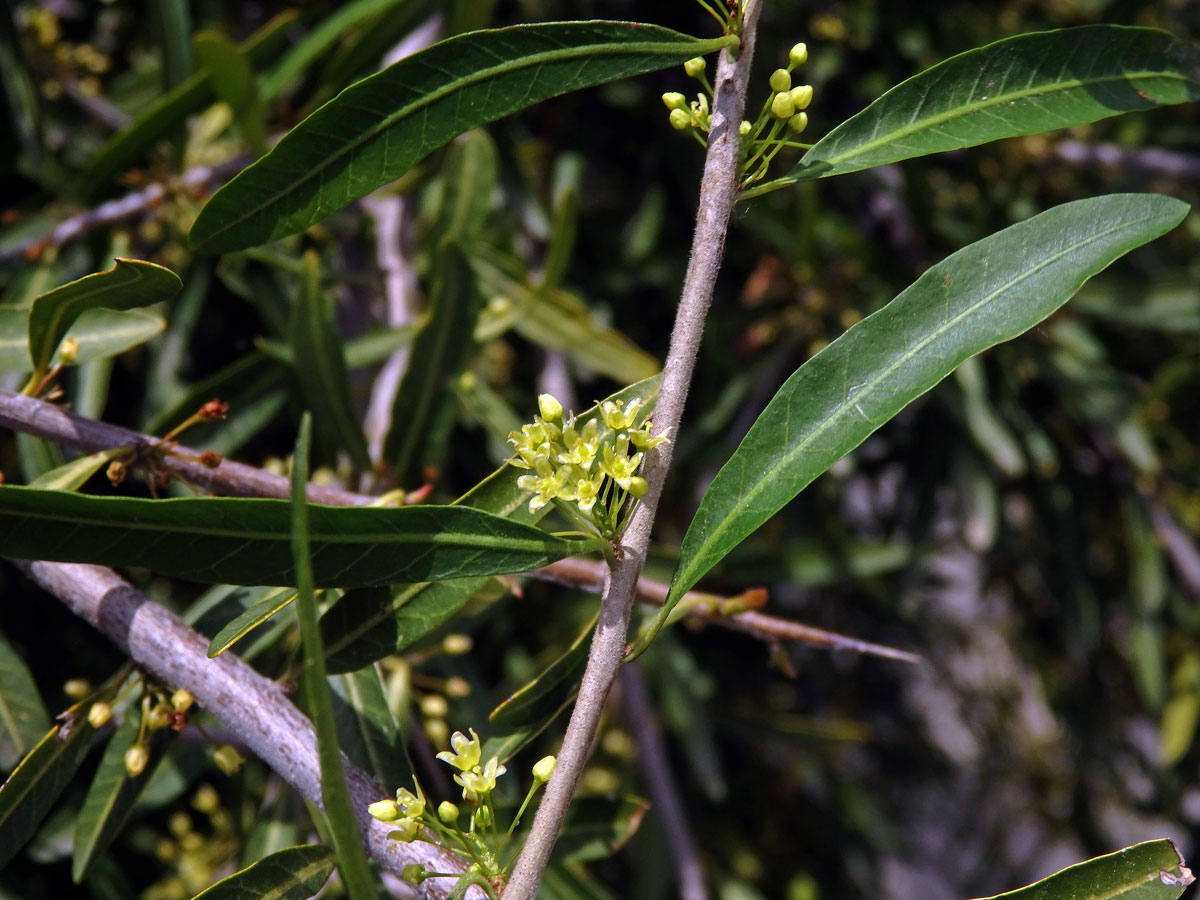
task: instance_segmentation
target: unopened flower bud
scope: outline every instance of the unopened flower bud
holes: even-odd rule
[[[68,338],[63,340],[60,346],[58,356],[60,363],[64,365],[69,365],[75,362],[78,357],[79,349],[79,341],[73,338]]]
[[[90,725],[98,729],[108,722],[112,714],[112,709],[110,704],[106,702],[96,702],[90,707],[87,718]]]
[[[776,70],[770,75],[769,83],[773,91],[780,92],[787,92],[791,87],[791,77],[789,71],[781,68]]]
[[[543,418],[548,421],[557,421],[563,416],[563,408],[560,402],[551,394],[545,393],[539,395],[538,400],[539,410]]]
[[[648,490],[648,484],[645,479],[639,476],[633,476],[630,480],[628,491],[629,494],[636,499],[644,497]]]
[[[532,773],[536,781],[540,783],[548,782],[555,768],[556,760],[554,756],[550,755],[544,757],[537,762],[532,769]]]
[[[789,119],[795,112],[795,108],[794,104],[789,93],[777,93],[774,98],[771,105],[771,114],[778,119]]]
[[[445,636],[443,640],[442,649],[445,654],[453,656],[460,655],[470,652],[473,646],[473,640],[471,636],[463,633],[453,633]]]
[[[130,777],[137,777],[144,771],[149,759],[149,753],[146,747],[141,744],[134,744],[125,751],[124,758],[124,762],[126,770]]]
[[[813,86],[805,84],[795,87],[791,89],[790,94],[796,110],[804,110],[810,105],[813,95]]]
[[[368,813],[374,818],[383,822],[391,822],[400,817],[400,810],[398,805],[394,800],[386,799],[371,803],[368,807]]]
[[[794,134],[800,134],[806,129],[808,122],[808,117],[806,112],[800,112],[792,116],[788,121],[788,128]]]
[[[689,77],[698,78],[705,72],[706,66],[706,61],[701,57],[697,57],[684,62],[684,68],[685,72]]]
[[[245,760],[235,747],[224,743],[213,752],[213,761],[224,774],[231,776],[236,774]]]
[[[106,475],[114,487],[119,486],[125,479],[127,472],[125,464],[119,460],[113,460],[107,468]]]
[[[476,825],[485,828],[493,824],[494,818],[490,807],[485,805],[479,808],[476,812],[474,818]]]
[[[79,678],[73,678],[66,681],[63,685],[62,689],[65,694],[72,699],[79,700],[87,696],[92,690],[91,684],[87,679]]]
[[[673,109],[670,114],[669,119],[670,125],[675,129],[681,131],[686,130],[692,126],[692,119],[688,112],[683,109]]]
[[[439,804],[437,812],[439,820],[444,824],[452,827],[456,825],[459,815],[459,809],[452,801],[444,801]]]
[[[789,52],[789,62],[794,66],[803,65],[807,60],[808,56],[807,45],[803,41],[794,45]]]
[[[676,92],[668,92],[661,95],[665,106],[670,110],[686,108],[687,103],[686,97],[682,93]]]
[[[747,120],[743,120],[739,128],[739,135],[743,137],[749,135],[752,130],[752,124]]]
[[[401,877],[403,881],[412,885],[419,885],[429,877],[427,871],[423,865],[417,863],[413,863],[405,866],[402,870]]]
[[[185,712],[193,705],[194,699],[190,692],[184,689],[177,689],[172,695],[171,700],[171,704],[176,711]]]
[[[159,703],[154,706],[147,715],[147,724],[151,731],[156,731],[166,727],[170,722],[171,709],[169,705],[165,703]]]

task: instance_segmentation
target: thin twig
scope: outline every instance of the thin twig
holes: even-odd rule
[[[88,453],[129,446],[136,460],[152,460],[157,467],[171,472],[189,483],[224,496],[287,498],[291,495],[288,479],[239,462],[224,461],[214,470],[199,463],[200,451],[178,446],[161,458],[157,439],[138,432],[82,417],[49,403],[8,391],[0,391],[0,427],[33,435]],[[727,614],[702,602],[693,604],[687,614],[694,621],[709,622],[754,635],[760,639],[796,641],[916,663],[920,658],[914,654],[755,612]],[[606,571],[605,563],[579,559],[564,559],[528,573],[534,577],[600,591]],[[324,485],[309,484],[308,495],[310,502],[337,506],[366,505],[377,498]],[[642,576],[636,585],[637,600],[662,606],[669,586]],[[682,600],[683,605],[713,597],[692,590]]]
[[[639,665],[634,663],[624,667],[621,674],[622,697],[626,708],[626,719],[638,748],[638,760],[653,807],[661,822],[667,837],[667,845],[678,875],[680,900],[707,900],[709,895],[704,879],[698,851],[668,758],[662,733]]]
[[[599,618],[580,688],[555,769],[504,894],[505,900],[533,900],[585,765],[605,703],[625,653],[629,618],[657,507],[670,462],[672,441],[648,451],[643,475],[649,485],[621,541],[602,596]],[[654,417],[656,430],[677,432],[723,254],[725,236],[736,193],[739,137],[760,2],[745,2],[741,44],[736,54],[722,50],[716,76],[712,119],[691,253]]]
[[[278,684],[263,676],[232,653],[208,659],[207,641],[165,608],[146,597],[106,567],[76,564],[15,561],[34,581],[111,639],[123,653],[164,682],[190,691],[198,703],[237,734],[249,748],[310,802],[322,806],[315,733],[310,721],[286,698]],[[462,871],[462,862],[425,842],[399,844],[386,837],[392,828],[366,814],[367,805],[389,794],[368,775],[343,758],[347,782],[367,851],[381,866],[399,875],[407,864],[418,863],[433,871]],[[423,883],[421,896],[427,900],[444,900],[452,886],[449,879],[432,879]]]
[[[199,190],[216,181],[222,182],[245,167],[249,157],[240,155],[216,165],[195,167],[176,177],[151,184],[144,188],[106,202],[65,219],[43,234],[25,238],[0,249],[0,263],[46,247],[58,247],[98,229],[153,210],[174,192]]]

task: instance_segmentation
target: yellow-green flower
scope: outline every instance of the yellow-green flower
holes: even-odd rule
[[[483,768],[477,766],[471,771],[464,771],[460,774],[454,776],[454,780],[463,788],[463,799],[473,803],[478,803],[495,788],[497,778],[506,772],[506,767],[500,764],[498,757],[492,757]]]
[[[469,771],[479,764],[481,757],[481,742],[474,729],[469,729],[471,737],[469,738],[461,732],[455,732],[450,739],[451,746],[454,752],[444,751],[437,754],[437,758],[463,771]]]

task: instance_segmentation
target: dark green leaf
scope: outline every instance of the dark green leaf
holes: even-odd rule
[[[266,129],[263,106],[249,57],[243,50],[219,33],[204,30],[192,38],[197,61],[209,74],[209,82],[217,98],[230,106],[243,136],[256,156],[266,152]]]
[[[131,777],[126,769],[124,754],[138,739],[140,724],[140,716],[135,705],[128,711],[124,720],[109,740],[76,821],[72,865],[72,878],[77,885],[88,875],[93,864],[105,851],[125,823],[139,795],[152,776],[168,745],[176,734],[169,729],[161,729],[146,743],[151,758],[144,770],[137,777]]]
[[[567,650],[537,676],[496,707],[489,716],[489,723],[495,735],[488,740],[485,750],[486,758],[497,755],[506,760],[548,726],[574,699],[586,663],[592,635],[597,620],[594,616]]]
[[[1142,843],[1072,866],[1028,887],[1002,894],[987,900],[1106,900],[1175,900],[1194,879],[1190,871],[1182,866],[1183,861],[1174,845],[1169,840],[1156,840]]]
[[[87,310],[102,308],[126,310],[159,302],[174,296],[182,287],[182,282],[174,272],[156,264],[137,260],[117,259],[112,269],[86,276],[42,295],[34,300],[29,316],[28,327],[29,352],[35,373],[44,373],[52,362],[55,351],[78,317]]]
[[[436,465],[441,456],[430,440],[431,426],[440,411],[450,405],[452,379],[463,369],[473,348],[471,339],[480,308],[480,297],[468,263],[459,244],[450,238],[442,240],[435,257],[431,297],[427,323],[416,337],[405,374],[393,403],[391,426],[384,443],[384,457],[393,464],[398,484],[417,485],[432,479],[428,467]]]
[[[743,197],[754,196],[792,183],[851,172],[917,156],[972,146],[998,139],[1081,125],[1119,114],[1200,99],[1200,51],[1163,31],[1112,25],[1091,25],[1060,30],[1020,35],[960,54],[903,82],[822,138],[787,176],[745,191]]]
[[[192,29],[187,0],[159,0],[148,8],[149,18],[159,44],[164,91],[169,91],[181,84],[192,75],[193,57],[190,36]]]
[[[646,799],[632,795],[625,795],[617,799],[591,797],[578,800],[572,803],[570,820],[563,830],[555,846],[556,860],[564,864],[595,861],[608,858],[620,850],[637,831],[650,805]]]
[[[371,470],[371,462],[362,428],[354,412],[340,334],[336,322],[333,295],[321,286],[320,260],[314,250],[304,255],[304,273],[289,325],[291,347],[296,364],[293,370],[317,426],[326,439],[349,454],[355,466],[364,471]]]
[[[72,778],[88,751],[97,732],[86,720],[86,706],[82,712],[72,717],[65,725],[55,726],[20,763],[0,789],[0,869],[7,864],[31,836]]]
[[[660,623],[687,590],[715,564],[812,481],[923,392],[929,390],[967,358],[1029,329],[1064,304],[1084,281],[1132,249],[1167,232],[1183,219],[1189,206],[1166,196],[1125,194],[1082,200],[1059,206],[966,247],[936,265],[881,310],[862,320],[797,370],[775,396],[708,489],[683,541],[678,565]]]
[[[212,639],[207,654],[209,658],[214,658],[227,650],[235,643],[251,631],[291,604],[295,599],[295,592],[287,588],[272,592],[266,597],[248,608],[240,615],[225,625]]]
[[[194,898],[194,900],[304,900],[318,894],[334,868],[334,854],[331,849],[318,845],[304,845],[281,850],[218,882]]]
[[[49,718],[31,674],[24,662],[2,633],[0,633],[0,770],[9,771],[41,740],[50,726]]]
[[[674,65],[732,44],[730,38],[700,40],[656,26],[617,22],[535,24],[461,35],[439,43],[351,86],[292,130],[267,156],[241,173],[211,199],[194,223],[189,238],[193,248],[213,254],[258,245],[301,230],[336,210],[405,174],[418,160],[457,135],[553,96]]]
[[[316,732],[321,779],[322,807],[327,819],[343,883],[350,900],[373,900],[377,896],[342,766],[337,730],[325,665],[319,625],[319,613],[315,596],[309,521],[311,508],[306,499],[311,435],[311,417],[306,413],[302,418],[299,435],[295,446],[292,479],[292,547],[297,581],[297,608],[300,622],[304,661],[302,683],[308,710]]]
[[[340,745],[347,757],[365,771],[373,775],[379,784],[390,787],[399,786],[410,781],[413,771],[405,746],[400,737],[400,729],[388,704],[380,674],[376,666],[370,665],[351,673],[330,676],[329,682],[334,693],[333,702]]]
[[[87,199],[93,198],[107,187],[114,174],[137,161],[152,145],[185,121],[186,117],[202,109],[214,99],[208,71],[202,71],[193,75],[173,90],[158,99],[137,115],[130,125],[116,134],[100,148],[80,177],[78,191]],[[292,9],[274,17],[239,46],[257,66],[272,56],[298,14]]]
[[[395,586],[389,595],[383,592],[350,592],[327,612],[321,622],[331,671],[352,671],[394,652],[402,652],[453,617],[471,597],[488,585],[488,578],[466,578],[432,584],[424,583]],[[545,512],[530,513],[527,505],[531,495],[516,485],[522,470],[504,465],[458,500],[455,505],[481,510],[518,521],[537,521]],[[627,404],[636,399],[644,400],[652,411],[661,378],[655,376],[630,386],[611,397]],[[594,406],[579,417],[581,424],[598,414],[598,407]]]
[[[463,135],[450,146],[441,182],[443,194],[434,233],[452,237],[463,246],[468,247],[477,239],[487,223],[498,179],[498,164],[496,146],[485,130],[472,130]]]
[[[290,553],[290,504],[283,500],[211,498],[152,500],[96,497],[12,486],[0,486],[0,554],[21,558],[146,567],[165,575],[209,583],[293,585],[295,576]],[[595,549],[595,541],[558,538],[531,526],[460,506],[415,506],[400,508],[352,508],[311,506],[315,576],[320,587],[345,587],[526,571],[567,556]]]
[[[28,308],[0,306],[0,372],[27,373],[32,367],[29,354],[28,331],[28,324],[30,312]]]

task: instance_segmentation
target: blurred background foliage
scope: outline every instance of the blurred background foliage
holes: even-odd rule
[[[763,585],[772,613],[922,654],[920,666],[797,646],[770,646],[724,629],[673,630],[641,662],[715,897],[861,897],[947,899],[1009,890],[1064,865],[1151,837],[1173,837],[1187,857],[1200,851],[1197,725],[1200,707],[1200,213],[1111,268],[1042,327],[973,361],[879,432],[733,553],[705,583],[730,595]],[[215,260],[190,256],[184,236],[204,196],[274,136],[360,76],[436,12],[447,30],[548,19],[636,18],[707,36],[713,23],[688,1],[383,2],[301,60],[288,54],[347,8],[338,2],[13,2],[0,15],[5,125],[1,130],[0,302],[13,305],[127,255],[167,264],[185,280],[160,337],[127,355],[77,368],[63,383],[67,400],[80,413],[160,435],[214,395],[231,402],[230,420],[189,431],[187,443],[280,469],[311,394],[290,354],[289,313],[303,285],[302,249],[314,251],[349,353],[351,402],[363,414],[381,361],[412,338],[385,306],[382,206],[401,195],[400,277],[427,288],[438,234],[462,226],[484,307],[450,395],[426,424],[432,437],[402,488],[432,479],[435,499],[458,496],[505,458],[504,435],[533,413],[537,391],[551,389],[577,410],[654,370],[665,353],[692,225],[702,153],[668,127],[660,93],[694,88],[677,70],[559,98],[438,151],[402,183],[330,217],[301,237]],[[1200,202],[1200,108],[1187,104],[918,160],[774,193],[739,206],[647,572],[663,580],[701,492],[783,380],[805,359],[952,251],[1056,203],[1101,193],[1153,190]],[[1155,26],[1200,41],[1200,2],[939,2],[916,14],[877,1],[766,0],[752,104],[794,41],[809,42],[810,135],[819,136],[896,83],[947,56],[1021,32],[1096,22]],[[302,804],[253,761],[229,778],[211,765],[194,728],[178,739],[129,826],[85,884],[92,897],[188,897],[229,869],[306,835]],[[487,729],[487,712],[566,649],[594,611],[594,596],[532,581],[500,585],[472,603],[450,630],[384,665],[385,680],[423,781],[442,794],[452,787],[427,762],[452,729]],[[67,706],[66,679],[105,680],[121,662],[106,643],[8,567],[0,569],[0,630],[30,667],[51,714]],[[553,896],[674,896],[666,837],[652,810],[629,846]],[[29,848],[0,872],[0,897],[70,896],[70,828],[92,760]],[[637,766],[639,731],[617,695],[584,790],[647,793]],[[150,138],[119,154],[121,137],[168,91],[182,97],[202,59],[254,69],[258,93],[216,83]],[[40,240],[55,223],[161,182],[168,188],[134,215],[65,241]],[[64,460],[59,449],[9,433],[0,437],[0,467],[9,483],[23,483]],[[335,431],[318,431],[322,475],[357,489],[390,487],[364,476]],[[254,648],[253,663],[274,676],[294,673],[296,644],[290,620]],[[201,615],[196,591],[147,576],[142,586],[214,632],[225,620]],[[525,751],[530,763],[553,748],[561,719]],[[215,175],[183,187],[176,177],[206,165]]]

